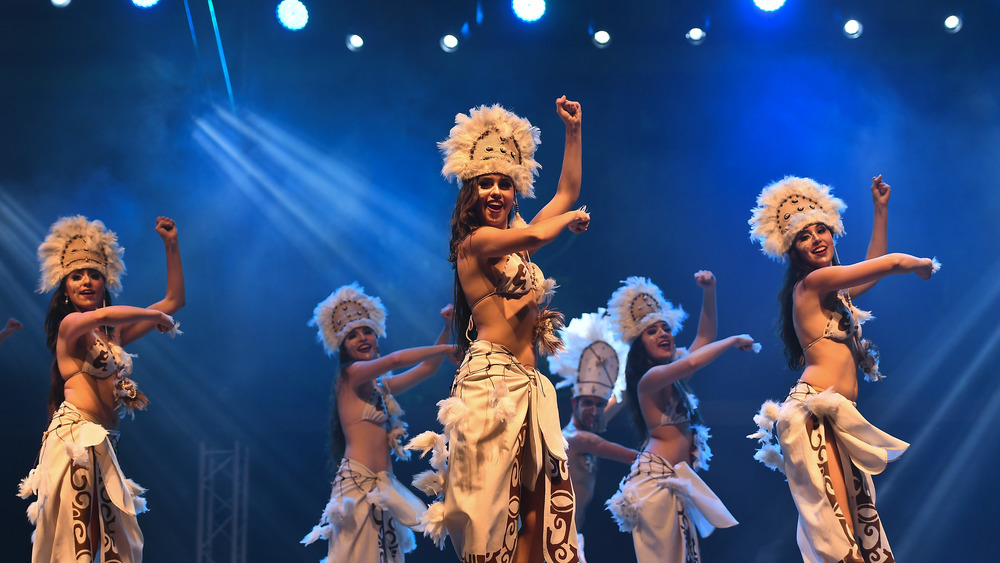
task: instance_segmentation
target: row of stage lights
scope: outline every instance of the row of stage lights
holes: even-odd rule
[[[275,10],[277,18],[281,25],[292,31],[302,30],[308,23],[308,10],[301,0],[280,0]],[[545,14],[545,0],[512,0],[511,5],[512,10],[519,19],[529,23],[537,21]],[[589,32],[592,43],[598,48],[605,48],[611,45],[612,36],[608,30],[590,27]],[[863,31],[863,25],[858,19],[849,19],[843,25],[843,32],[846,37],[854,39],[860,37]],[[961,30],[963,23],[961,16],[957,14],[950,14],[943,21],[943,27],[947,33],[956,33]],[[687,41],[693,45],[700,45],[707,37],[707,31],[698,27],[693,27],[684,34]],[[448,53],[456,51],[460,44],[459,38],[451,33],[441,37],[439,44],[442,50]],[[772,12],[781,8],[787,0],[752,0],[761,11]],[[364,45],[364,39],[358,34],[349,34],[346,39],[346,47],[352,51],[360,51]],[[141,8],[149,8],[157,4],[160,0],[131,0],[134,5]],[[68,6],[72,0],[50,0],[54,6],[61,7]],[[464,24],[462,32],[462,36],[468,36],[468,24]],[[481,10],[476,17],[481,21]]]

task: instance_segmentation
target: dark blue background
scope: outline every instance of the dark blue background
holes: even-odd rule
[[[279,28],[272,13],[277,0],[214,0],[234,98],[228,96],[206,2],[191,0],[192,36],[182,0],[139,11],[125,0],[78,0],[61,10],[42,0],[14,0],[0,14],[0,322],[13,315],[26,327],[0,347],[8,441],[0,481],[8,486],[0,515],[7,560],[27,560],[30,530],[14,485],[31,467],[43,429],[50,360],[41,328],[48,297],[32,293],[38,279],[35,249],[56,217],[78,213],[103,220],[120,236],[129,270],[118,303],[146,305],[164,292],[162,246],[153,229],[157,214],[177,219],[187,281],[187,307],[177,315],[186,334],[175,341],[155,334],[134,345],[137,380],[152,400],[149,411],[124,424],[119,457],[127,475],[147,487],[150,512],[141,517],[148,562],[194,561],[199,442],[224,448],[237,441],[250,447],[250,561],[317,561],[324,547],[297,544],[316,522],[329,494],[325,452],[329,385],[334,367],[306,325],[315,304],[338,286],[356,280],[383,299],[390,313],[384,351],[430,343],[441,326],[437,311],[451,299],[452,272],[446,260],[449,218],[457,189],[441,179],[436,142],[445,138],[455,115],[481,103],[501,103],[541,127],[539,200],[520,202],[528,216],[553,193],[561,162],[563,131],[553,101],[564,93],[584,106],[584,184],[580,202],[592,210],[592,228],[583,236],[565,234],[538,254],[537,262],[561,283],[554,305],[571,317],[597,309],[627,275],[647,275],[695,316],[701,299],[691,273],[706,267],[718,276],[720,335],[749,332],[765,345],[759,356],[729,352],[692,380],[714,435],[712,469],[703,476],[742,523],[701,542],[705,561],[795,562],[795,510],[782,478],[752,460],[752,417],[763,398],[781,399],[796,376],[787,371],[773,327],[782,269],[748,242],[746,221],[760,187],[789,173],[831,184],[849,206],[839,256],[847,262],[863,258],[871,227],[870,180],[880,172],[891,186],[889,249],[940,258],[945,268],[928,283],[913,276],[888,278],[857,303],[879,317],[865,331],[881,347],[886,382],[861,387],[859,408],[877,426],[913,444],[905,456],[877,478],[879,508],[899,561],[986,561],[998,557],[995,537],[1000,386],[997,381],[1000,208],[1000,4],[996,0],[883,2],[791,0],[778,14],[761,14],[746,0],[644,2],[550,1],[546,18],[532,28],[515,22],[503,2],[484,1],[481,26],[472,0],[310,2],[311,23],[298,34]],[[605,461],[585,531],[590,562],[632,558],[631,541],[596,504],[613,492],[626,467]],[[434,403],[446,395],[452,373],[444,367],[432,380],[400,397],[413,433],[437,427]],[[437,47],[437,37],[470,21],[469,40],[450,56]],[[954,4],[965,12],[965,28],[955,36],[944,33],[939,22]],[[589,24],[608,27],[615,38],[609,49],[594,49],[586,33]],[[411,561],[452,560],[421,537]],[[865,26],[861,39],[848,41],[840,31],[843,16],[857,16]],[[624,442],[635,439],[625,416],[613,421],[608,436]],[[708,18],[708,40],[693,48],[682,35]],[[368,43],[360,53],[346,51],[343,37],[358,29]],[[404,483],[426,463],[397,463]],[[693,320],[679,342],[693,340]]]

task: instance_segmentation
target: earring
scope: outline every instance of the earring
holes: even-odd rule
[[[64,294],[64,302],[65,304],[69,304],[70,302],[68,296],[68,294]]]

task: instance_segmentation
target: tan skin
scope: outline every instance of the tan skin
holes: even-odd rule
[[[397,396],[435,374],[446,356],[457,363],[457,350],[455,346],[447,344],[450,332],[449,328],[454,308],[450,304],[441,310],[441,315],[445,320],[445,325],[434,345],[401,350],[382,356],[378,355],[377,335],[368,327],[362,326],[356,327],[349,332],[344,341],[345,362],[353,362],[344,369],[337,384],[337,406],[345,437],[345,457],[359,462],[375,472],[392,471],[388,430],[384,426],[365,420],[351,424],[361,418],[364,409],[372,394],[374,380],[390,371],[417,364],[409,370],[383,379],[392,394]]]
[[[638,451],[607,440],[595,433],[602,425],[602,419],[608,408],[608,402],[601,397],[589,395],[580,395],[571,399],[571,405],[573,410],[572,423],[577,430],[568,436],[564,434],[569,446],[567,450],[569,471],[574,490],[576,505],[576,520],[578,529],[583,528],[587,508],[591,500],[596,482],[596,471],[588,471],[586,460],[582,457],[587,454],[628,464],[632,463],[638,454]]]
[[[184,281],[178,242],[177,228],[173,220],[165,217],[157,217],[155,229],[164,242],[167,268],[167,287],[164,299],[146,308],[119,305],[103,307],[106,289],[104,276],[95,269],[73,270],[65,279],[66,295],[76,310],[65,317],[60,324],[56,344],[56,366],[64,381],[64,398],[68,402],[99,420],[104,427],[110,429],[117,428],[119,418],[114,408],[115,390],[115,377],[100,379],[81,372],[87,352],[97,338],[125,346],[155,329],[161,332],[169,332],[175,325],[171,316],[185,305]],[[93,552],[98,553],[100,539],[98,513],[92,509],[90,520],[90,535]],[[113,327],[109,333],[102,327]]]
[[[507,255],[520,252],[532,253],[554,240],[565,229],[579,234],[588,228],[590,220],[588,212],[570,210],[578,199],[582,177],[582,112],[580,104],[562,97],[556,100],[556,110],[567,130],[562,170],[555,195],[538,213],[526,228],[508,229],[507,220],[514,201],[514,184],[508,176],[490,174],[478,177],[480,226],[460,243],[457,250],[456,268],[468,303],[475,304],[479,299],[493,291]],[[536,366],[535,345],[533,341],[535,321],[539,311],[534,295],[529,294],[517,299],[509,299],[493,296],[474,306],[472,316],[479,338],[504,346],[525,366]],[[514,554],[514,563],[542,562],[541,521],[537,517],[542,499],[535,492],[545,488],[537,485],[533,491],[522,489],[521,536]]]
[[[689,379],[697,371],[708,365],[728,349],[734,347],[742,351],[751,350],[754,340],[748,335],[735,335],[716,341],[717,319],[715,299],[715,277],[710,271],[700,271],[695,274],[696,283],[703,289],[703,304],[696,338],[689,348],[689,354],[674,361],[675,348],[673,335],[668,325],[662,320],[647,327],[639,337],[647,354],[655,364],[640,379],[637,389],[639,405],[648,429],[648,439],[643,450],[659,456],[674,464],[682,462],[692,464],[691,453],[693,439],[690,424],[672,426],[657,426],[674,396],[673,383],[682,379]]]
[[[872,192],[875,215],[872,238],[865,261],[850,265],[833,266],[833,235],[829,228],[822,224],[809,225],[798,233],[789,252],[795,252],[811,270],[794,288],[793,301],[793,322],[799,342],[803,347],[822,335],[837,300],[838,291],[847,289],[853,299],[862,294],[887,275],[915,273],[922,279],[930,279],[932,272],[932,260],[899,253],[886,254],[887,208],[891,189],[879,175],[873,178]],[[827,339],[821,339],[805,351],[805,368],[800,379],[819,390],[832,389],[849,400],[856,401],[858,394],[858,371],[851,345]],[[827,451],[834,491],[839,505],[845,510],[849,506],[843,470],[835,440],[827,440]],[[853,535],[853,523],[849,517],[846,521]]]
[[[76,310],[65,317],[60,324],[56,345],[56,365],[64,380],[65,399],[79,409],[96,417],[107,428],[112,429],[118,426],[118,417],[114,410],[115,386],[114,378],[98,379],[81,372],[87,352],[97,338],[125,346],[155,329],[166,333],[175,326],[171,316],[185,305],[184,281],[176,226],[170,218],[158,217],[155,229],[164,242],[167,266],[167,289],[164,299],[146,308],[119,305],[104,307],[105,279],[101,273],[92,269],[75,270],[68,275],[65,281],[67,296]],[[113,327],[109,335],[101,327]]]

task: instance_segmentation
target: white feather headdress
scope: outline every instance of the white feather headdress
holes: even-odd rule
[[[688,317],[681,307],[675,307],[664,298],[660,288],[644,277],[632,276],[623,281],[623,285],[613,293],[608,303],[608,309],[612,322],[618,330],[623,342],[630,345],[642,332],[645,328],[658,321],[665,321],[675,335],[681,330],[683,321]]]
[[[846,207],[845,202],[831,195],[829,186],[819,184],[812,179],[788,176],[783,179],[766,186],[757,197],[757,206],[751,210],[752,216],[748,221],[751,226],[750,237],[753,242],[760,242],[763,252],[776,260],[783,261],[796,235],[804,228],[812,224],[821,223],[827,226],[835,236],[843,235],[844,229],[840,214]]]
[[[386,337],[385,324],[387,313],[379,298],[367,295],[359,284],[355,282],[339,288],[315,307],[313,317],[307,325],[318,327],[317,340],[323,344],[328,355],[337,354],[341,345],[349,332],[357,326],[365,326],[371,328],[378,337]]]
[[[586,313],[577,318],[572,319],[566,327],[558,331],[566,349],[548,358],[550,371],[564,378],[555,387],[561,388],[573,385],[573,397],[585,395],[598,396],[608,401],[613,394],[620,402],[622,391],[625,387],[625,366],[628,353],[628,346],[621,342],[614,333],[613,325],[604,308],[600,308],[596,313]]]
[[[100,272],[105,279],[105,287],[116,296],[121,290],[121,277],[126,272],[122,258],[124,250],[118,243],[116,234],[106,228],[100,220],[89,221],[82,215],[63,217],[51,225],[49,233],[37,250],[37,254],[40,264],[41,276],[37,292],[43,293],[58,287],[64,278],[73,271],[81,269],[94,269]]]
[[[534,198],[533,180],[541,166],[533,157],[537,146],[540,142],[540,131],[527,120],[522,118],[498,105],[488,106],[484,105],[470,110],[469,115],[457,114],[455,118],[456,125],[451,129],[447,140],[438,143],[438,147],[444,154],[443,176],[449,179],[456,178],[459,183],[486,174],[502,174],[512,178],[519,196]]]

